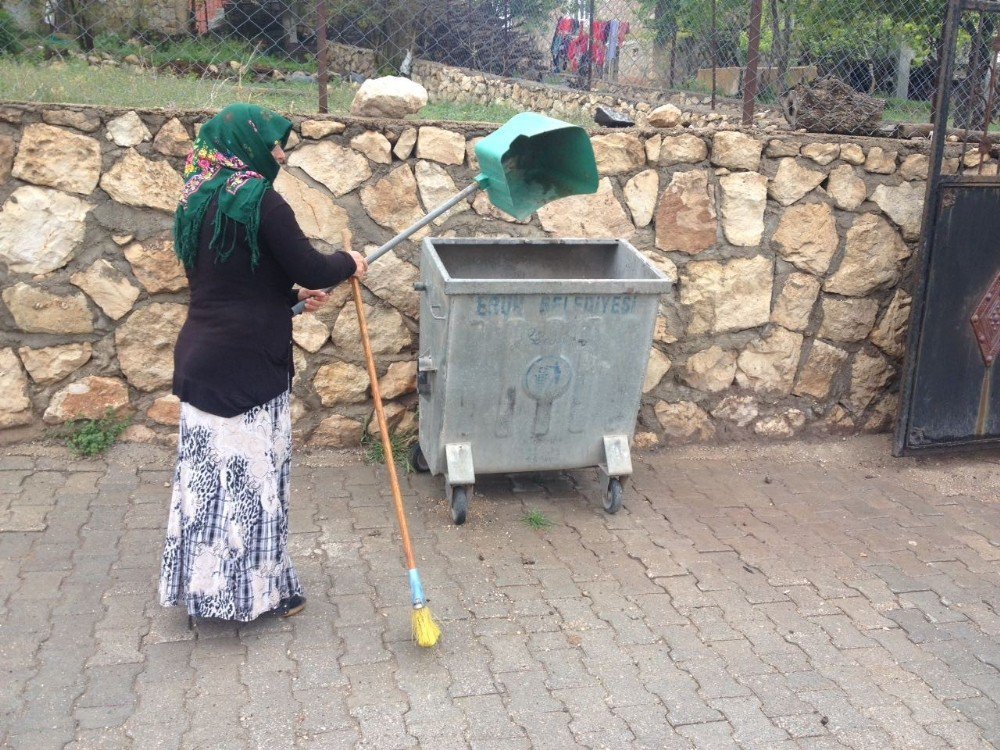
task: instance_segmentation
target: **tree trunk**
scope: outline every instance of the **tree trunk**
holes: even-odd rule
[[[909,80],[912,62],[916,54],[905,41],[900,43],[898,53],[896,71],[896,78],[894,90],[895,99],[908,100],[909,88]]]

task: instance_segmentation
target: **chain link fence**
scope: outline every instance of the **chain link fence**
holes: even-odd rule
[[[316,84],[319,50],[325,36],[333,108],[349,100],[351,85],[378,74],[410,75],[421,60],[517,80],[577,90],[608,91],[639,101],[652,92],[685,92],[703,106],[740,108],[743,98],[795,126],[844,132],[872,130],[881,122],[929,123],[936,78],[946,0],[325,0],[136,0],[1,0],[7,15],[0,20],[0,50],[8,43],[40,58],[78,57],[97,65],[139,64],[164,72],[207,79],[240,79],[241,83],[283,90]],[[967,88],[976,88],[976,66],[992,42],[993,29],[966,24],[960,32],[959,72],[969,69]],[[823,79],[819,94],[807,84]]]

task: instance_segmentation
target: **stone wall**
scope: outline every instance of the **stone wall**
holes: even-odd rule
[[[662,303],[640,417],[641,442],[786,437],[799,433],[886,429],[892,417],[910,299],[901,284],[912,262],[927,168],[926,143],[679,129],[663,131],[594,132],[602,179],[598,194],[551,203],[528,222],[516,222],[492,208],[483,195],[457,209],[433,231],[440,236],[626,237],[679,283]],[[135,414],[130,439],[169,439],[178,409],[169,392],[172,345],[185,314],[186,280],[172,252],[170,231],[183,158],[205,114],[119,111],[26,105],[0,107],[0,435],[14,440],[71,418],[100,416],[109,407]],[[484,126],[298,118],[288,165],[276,187],[290,200],[306,233],[325,251],[336,246],[343,226],[351,226],[357,247],[379,245],[476,175],[473,147]],[[299,440],[314,445],[356,444],[370,411],[354,313],[345,287],[321,313],[295,319],[294,427]],[[374,266],[366,282],[376,352],[393,423],[405,429],[414,425],[417,247],[409,242]]]
[[[596,92],[588,92],[520,79],[501,77],[477,71],[417,59],[413,65],[411,78],[426,87],[431,102],[446,101],[465,102],[483,105],[498,104],[561,116],[590,118],[595,107],[601,104],[638,119],[656,106],[670,101],[684,106],[691,97],[595,80]],[[345,76],[355,73],[369,78],[376,74],[375,54],[372,50],[340,44],[329,44],[330,71]]]

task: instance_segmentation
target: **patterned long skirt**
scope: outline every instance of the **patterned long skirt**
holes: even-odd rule
[[[302,591],[287,550],[291,425],[288,392],[237,417],[225,418],[205,413],[186,403],[181,404],[180,438],[159,587],[160,601],[163,606],[185,606],[190,615],[247,622],[276,607],[280,601]]]

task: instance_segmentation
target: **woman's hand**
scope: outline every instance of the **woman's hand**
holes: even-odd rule
[[[329,300],[329,295],[326,291],[319,290],[298,289],[298,299],[306,302],[305,312],[314,312]]]
[[[366,257],[355,251],[351,250],[347,252],[354,260],[356,264],[356,270],[353,275],[359,279],[364,277],[368,270],[368,263]]]

